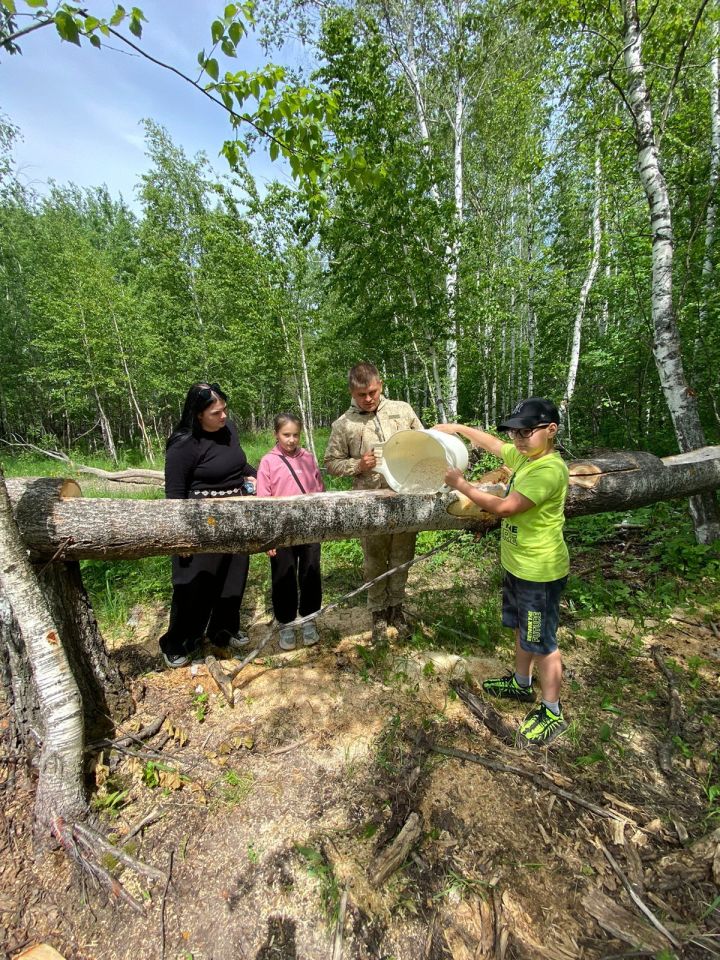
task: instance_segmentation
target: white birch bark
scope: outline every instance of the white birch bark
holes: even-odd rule
[[[534,368],[535,356],[536,338],[537,320],[534,308],[530,304],[528,320],[528,361],[527,384],[527,393],[528,397],[534,396]]]
[[[449,257],[448,270],[446,276],[446,288],[448,303],[448,318],[450,333],[446,343],[447,359],[447,401],[448,415],[451,421],[457,420],[458,398],[458,346],[457,313],[459,270],[461,247],[460,233],[463,222],[463,138],[464,116],[464,81],[462,75],[458,72],[456,83],[454,120],[452,125],[454,140],[453,166],[454,178],[454,238],[448,249]]]
[[[706,326],[708,314],[708,301],[713,292],[714,266],[714,251],[717,217],[717,191],[720,180],[720,58],[719,54],[720,40],[720,22],[716,18],[712,23],[712,37],[713,53],[710,64],[711,70],[710,104],[711,110],[711,143],[709,184],[710,198],[706,214],[704,254],[702,272],[702,293],[700,301],[698,324],[698,340]],[[720,0],[715,1],[716,11],[720,6]]]
[[[565,424],[568,414],[568,409],[573,397],[576,385],[580,357],[582,329],[588,298],[594,283],[599,268],[602,236],[601,227],[601,219],[602,171],[599,139],[595,146],[594,183],[594,198],[592,218],[592,249],[590,266],[582,286],[573,329],[573,334],[565,392],[559,408],[561,424]],[[567,435],[570,441],[569,425]]]
[[[309,377],[302,321],[298,319],[298,341],[300,349],[300,359],[302,383],[302,392],[304,396],[304,414],[303,419],[306,442],[307,447],[317,461],[316,452],[314,442],[314,421],[312,403],[312,398]]]
[[[635,125],[638,173],[648,202],[652,235],[652,316],[654,331],[653,352],[663,392],[669,411],[680,450],[685,452],[704,446],[704,436],[694,392],[689,387],[683,368],[680,337],[675,315],[673,296],[673,235],[670,198],[660,163],[650,99],[642,53],[642,38],[636,0],[621,0],[624,19],[624,61],[628,79],[627,97]],[[720,538],[720,521],[716,500],[713,494],[691,497],[690,505],[697,541],[707,543]]]
[[[403,377],[403,394],[406,402],[411,405],[410,377],[406,351],[403,348],[402,355]],[[397,315],[394,313],[392,320],[392,325],[396,332],[400,333],[400,321]]]
[[[62,640],[51,617],[46,600],[30,563],[14,517],[3,475],[0,471],[0,587],[5,598],[9,602],[31,664],[43,729],[38,784],[35,805],[37,826],[48,828],[56,817],[71,821],[87,813],[83,784],[83,725],[80,693],[68,661]]]
[[[423,372],[424,378],[428,405],[433,398],[434,394],[426,360],[421,353],[409,322],[406,323],[408,329],[415,354]],[[440,414],[436,404],[434,404],[436,407],[438,418],[440,418]]]
[[[434,345],[431,349],[431,360],[434,386],[435,388],[434,393],[439,422],[446,423],[448,420],[443,394],[442,383],[440,375],[437,355]]]
[[[144,449],[147,458],[152,465],[155,461],[153,447],[148,433],[142,412],[138,403],[128,365],[127,360],[116,317],[113,311],[111,311],[111,317],[117,340],[122,364],[126,379],[130,401],[131,410],[134,417],[140,430]]]

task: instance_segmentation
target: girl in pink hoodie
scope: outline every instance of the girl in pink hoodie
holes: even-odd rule
[[[289,625],[299,614],[302,618],[319,610],[322,604],[322,592],[320,566],[321,544],[315,543],[269,550],[272,586],[272,601],[275,618],[281,626],[279,645],[284,650],[293,650],[296,644],[293,627]],[[300,446],[302,423],[293,413],[283,412],[275,417],[274,426],[276,446],[261,459],[257,473],[257,496],[288,496],[324,492],[325,488],[314,456]],[[319,638],[314,620],[303,625],[302,638],[305,646],[312,646]]]

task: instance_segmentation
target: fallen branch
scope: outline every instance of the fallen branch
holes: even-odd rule
[[[274,757],[288,753],[315,739],[316,735],[312,734],[291,743],[270,751],[263,755],[267,758]]]
[[[341,960],[342,956],[343,936],[345,917],[347,907],[348,895],[347,886],[345,886],[341,897],[336,925],[333,945],[332,960]]]
[[[680,949],[681,945],[679,941],[673,936],[638,895],[627,877],[621,869],[610,852],[598,838],[595,842],[616,874],[621,880],[632,900],[638,908],[653,925],[676,949]]]
[[[411,849],[420,837],[422,832],[421,820],[417,812],[413,811],[398,835],[386,849],[375,864],[371,878],[371,882],[374,887],[379,887],[399,868],[406,859]]]
[[[542,789],[546,790],[578,806],[585,808],[602,817],[628,823],[628,819],[617,812],[600,807],[571,792],[559,787],[546,778],[526,769],[502,763],[483,756],[456,749],[443,747],[429,743],[428,748],[431,752],[450,757],[475,763],[498,772],[510,773],[530,780]]]
[[[609,897],[600,888],[594,887],[583,898],[583,906],[599,925],[613,937],[629,944],[641,952],[629,954],[622,954],[617,956],[655,956],[666,947],[666,941],[645,922]]]
[[[144,817],[129,830],[122,838],[122,842],[126,843],[142,830],[146,827],[156,822],[164,817],[165,813],[159,808],[154,808],[151,812]]]
[[[166,943],[165,916],[166,910],[166,902],[168,890],[171,882],[174,856],[174,851],[170,850],[167,876],[165,886],[163,892],[161,904],[161,960],[165,959]]]
[[[662,647],[656,645],[651,648],[651,655],[656,665],[666,680],[668,685],[669,706],[668,723],[668,738],[658,746],[658,761],[661,771],[667,776],[673,776],[672,758],[674,739],[682,736],[682,727],[685,713],[673,672],[666,664],[662,654]]]
[[[476,696],[471,690],[459,681],[451,681],[451,687],[473,715],[499,739],[508,746],[515,746],[517,732],[507,724],[496,709]]]
[[[124,753],[128,753],[128,748],[136,744],[141,744],[155,735],[161,728],[167,716],[166,712],[136,733],[127,733],[116,739],[108,738],[90,743],[85,748],[85,753],[91,753],[106,749],[111,750],[117,750]],[[132,755],[141,755],[133,752]]]

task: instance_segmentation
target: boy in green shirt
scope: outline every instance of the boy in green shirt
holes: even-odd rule
[[[509,434],[513,442],[508,443],[477,429],[457,424],[439,424],[432,429],[464,436],[477,446],[502,459],[513,472],[504,498],[479,491],[465,480],[461,471],[449,468],[445,481],[485,511],[501,517],[501,563],[505,571],[503,586],[503,625],[514,628],[516,639],[515,671],[504,677],[485,680],[482,687],[489,695],[529,702],[535,701],[532,679],[533,662],[537,665],[542,698],[539,706],[527,714],[520,727],[520,739],[526,746],[545,746],[567,729],[560,701],[562,665],[556,639],[560,598],[569,570],[569,555],[563,538],[564,506],[568,485],[568,469],[553,446],[559,423],[558,408],[549,400],[533,397],[520,402],[499,428]]]

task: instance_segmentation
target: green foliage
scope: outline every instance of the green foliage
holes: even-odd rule
[[[170,560],[166,557],[155,557],[137,560],[99,561],[81,561],[83,580],[96,613],[102,623],[116,627],[125,626],[134,607],[141,605],[168,602],[170,593]]]
[[[242,805],[246,801],[252,790],[254,785],[254,777],[251,772],[243,773],[233,770],[227,770],[219,783],[220,796],[224,804],[231,807]],[[251,845],[248,849],[248,856],[250,856]]]
[[[103,812],[112,817],[117,816],[121,809],[126,804],[129,793],[129,789],[108,789],[107,783],[104,790],[93,795],[91,802],[92,809],[99,812]]]
[[[207,715],[209,695],[205,692],[193,694],[192,702],[194,709],[193,713],[196,720],[199,724],[203,723]]]
[[[308,875],[317,881],[319,888],[319,894],[324,914],[329,924],[335,923],[338,915],[340,898],[340,890],[331,866],[326,859],[321,850],[311,846],[297,844],[294,848],[303,861]]]

